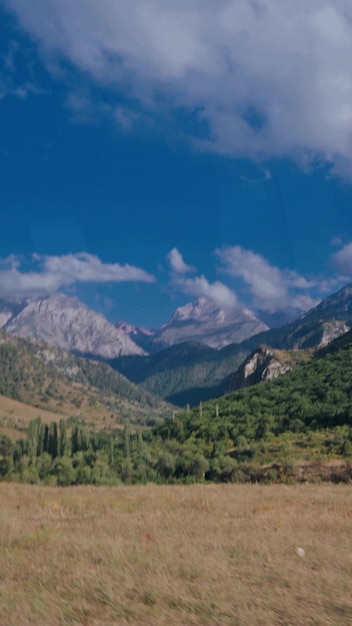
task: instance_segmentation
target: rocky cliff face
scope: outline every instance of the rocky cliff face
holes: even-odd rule
[[[288,359],[280,359],[278,355],[281,351],[271,349],[266,346],[260,346],[257,350],[253,351],[245,360],[234,374],[229,377],[227,390],[228,392],[257,384],[262,381],[273,379],[291,370],[293,366]]]
[[[230,309],[222,309],[205,298],[200,298],[195,301],[177,309],[170,319],[161,329],[156,332],[152,342],[159,349],[187,341],[196,341],[214,348],[218,349],[233,343],[238,343],[251,336],[268,328],[265,324],[258,319],[253,312],[243,306]]]
[[[335,339],[344,334],[350,330],[350,324],[345,321],[337,319],[334,319],[326,321],[306,321],[304,318],[302,321],[297,323],[292,331],[288,333],[283,343],[285,348],[293,350],[302,349],[313,347],[325,347]]]
[[[262,381],[272,379],[291,370],[298,364],[303,362],[319,349],[327,346],[335,339],[345,334],[350,328],[344,321],[333,320],[325,322],[317,322],[309,325],[304,323],[297,326],[292,333],[287,336],[284,343],[288,349],[279,349],[261,345],[251,353],[228,379],[228,391],[231,391],[256,384]]]
[[[0,322],[3,330],[18,337],[35,339],[68,351],[79,354],[107,359],[130,354],[146,354],[130,338],[103,317],[75,299],[59,294],[48,297],[37,299],[31,299],[6,307],[3,302],[0,311]]]

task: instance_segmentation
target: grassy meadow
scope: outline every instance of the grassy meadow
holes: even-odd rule
[[[352,623],[351,577],[352,573],[352,491],[349,485],[243,485],[209,484],[165,486],[101,487],[83,486],[66,488],[35,486],[3,482],[0,486],[0,626],[59,625],[105,626],[109,625],[184,626],[192,625],[207,626],[346,626]]]

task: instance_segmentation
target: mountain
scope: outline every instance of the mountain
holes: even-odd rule
[[[310,358],[276,380],[268,380],[257,385],[231,393],[208,403],[203,406],[203,417],[215,415],[214,406],[218,403],[220,416],[225,416],[247,437],[245,422],[253,434],[263,418],[268,421],[266,426],[275,433],[291,430],[304,432],[305,428],[320,429],[345,424],[351,426],[352,392],[352,330],[335,340],[328,346],[319,350]],[[197,436],[189,423],[193,438]],[[197,410],[192,412],[196,416]],[[224,420],[218,424],[224,424]]]
[[[171,347],[148,357],[122,357],[112,361],[112,366],[133,381],[139,383],[146,389],[161,396],[174,404],[184,406],[188,403],[193,405],[225,392],[228,387],[228,377],[233,374],[245,359],[262,344],[270,346],[270,350],[299,350],[325,346],[348,331],[352,326],[352,287],[349,285],[336,294],[330,296],[316,307],[295,321],[278,328],[266,330],[250,337],[239,343],[234,343],[217,350],[207,347],[206,352],[199,350],[199,344],[189,342]]]
[[[219,349],[234,342],[239,342],[255,334],[268,328],[265,324],[258,319],[253,312],[244,307],[239,307],[228,309],[221,308],[203,297],[193,302],[179,308],[175,312],[166,324],[155,333],[152,343],[160,349],[187,341],[199,342],[213,348]]]
[[[283,376],[219,397],[178,415],[153,428],[149,441],[151,445],[160,445],[160,439],[168,452],[178,458],[186,458],[196,450],[198,463],[202,462],[201,479],[205,475],[205,479],[242,482],[309,480],[351,481],[352,435],[352,330],[326,347],[319,350],[311,360],[298,366]],[[176,476],[189,474],[189,465],[182,469],[175,461]]]
[[[278,340],[284,350],[261,345],[250,354],[236,371],[229,377],[228,386],[228,392],[255,384],[268,379],[272,379],[292,369],[313,355],[312,350],[306,350],[313,347],[316,351],[330,345],[335,340],[348,332],[352,324],[352,285],[348,285],[338,292],[327,298],[311,310],[300,316],[296,322],[283,327],[286,331],[285,337]],[[269,330],[266,334],[267,339],[271,336],[275,345],[282,328],[277,332]]]
[[[43,298],[29,299],[19,302],[0,301],[0,327],[7,332],[19,337],[35,339],[74,353],[106,359],[128,354],[144,354],[143,350],[139,347],[123,332],[107,321],[102,315],[95,312],[77,300],[61,294],[57,294]]]
[[[300,317],[300,321],[310,322],[318,320],[327,320],[331,319],[340,320],[352,320],[352,284],[348,284],[336,293],[328,297],[315,307]]]
[[[285,325],[299,318],[303,313],[302,309],[295,307],[289,307],[284,310],[272,312],[260,309],[255,312],[259,319],[271,329],[277,328]]]
[[[0,394],[39,408],[54,411],[63,415],[75,415],[95,421],[103,415],[116,423],[128,418],[132,421],[142,422],[151,417],[170,415],[172,410],[165,402],[132,383],[105,363],[94,361],[71,354],[58,348],[31,340],[18,338],[0,330]]]
[[[115,323],[115,328],[124,333],[128,337],[138,346],[144,350],[145,352],[149,352],[153,351],[152,339],[155,335],[156,331],[152,329],[147,329],[140,326],[136,326],[120,320]]]
[[[227,391],[230,392],[239,389],[257,384],[265,380],[271,380],[291,370],[298,365],[307,361],[313,356],[313,350],[294,350],[288,351],[273,349],[264,345],[260,345],[257,349],[252,352],[243,362],[233,375],[229,377],[227,385]]]
[[[279,329],[269,330],[254,336],[238,344],[231,344],[219,350],[194,342],[187,342],[170,347],[148,356],[123,356],[109,361],[112,367],[150,392],[159,395],[169,402],[181,406],[188,404],[194,405],[226,392],[229,387],[228,377],[234,375],[237,369],[250,354],[256,353],[258,346],[266,342],[270,347],[270,351],[300,352],[313,347],[323,347],[349,330],[349,326],[343,321],[326,321],[322,322],[291,324]]]
[[[115,359],[109,362],[112,367],[137,384],[154,394],[159,395],[169,402],[177,405],[184,406],[188,403],[195,404],[202,400],[206,400],[220,393],[224,393],[226,389],[224,382],[225,377],[239,365],[242,359],[229,354],[228,359],[221,358],[222,352],[196,342],[187,342],[175,345],[148,356],[128,356]]]

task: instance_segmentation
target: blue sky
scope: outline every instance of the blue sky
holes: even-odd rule
[[[0,5],[0,214],[0,295],[12,298],[60,291],[75,295],[113,321],[120,319],[153,327],[165,322],[176,307],[202,295],[223,306],[245,305],[271,312],[291,308],[305,310],[349,281],[352,271],[352,10],[348,1],[308,0],[282,4],[274,0],[169,0],[136,0],[132,3],[109,0],[1,0]]]

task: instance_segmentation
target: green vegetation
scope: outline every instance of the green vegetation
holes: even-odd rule
[[[90,433],[82,422],[76,419],[65,426],[63,421],[46,425],[39,419],[31,421],[25,441],[14,442],[3,436],[2,478],[17,478],[31,482],[41,481],[60,484],[138,482],[192,482],[202,480],[225,481],[286,481],[325,478],[331,480],[351,480],[352,474],[352,332],[328,348],[316,354],[313,360],[274,380],[221,397],[180,413],[148,430],[132,432],[128,420],[121,431]]]
[[[115,423],[121,423],[127,418],[136,423],[154,422],[156,418],[172,414],[172,408],[159,398],[132,383],[105,363],[91,361],[34,341],[16,338],[0,331],[0,394],[43,409],[53,411],[66,416],[79,414],[88,418],[94,414],[96,419],[103,415],[114,415]]]
[[[112,367],[149,392],[160,396],[175,405],[184,407],[188,403],[194,405],[226,392],[227,378],[241,363],[249,351],[238,344],[234,344],[219,351],[195,342],[188,342],[172,347],[150,356],[127,356],[109,361]]]
[[[155,394],[176,405],[184,407],[188,403],[195,407],[200,401],[205,401],[228,391],[228,379],[237,369],[246,357],[261,344],[266,344],[273,350],[284,351],[278,357],[278,361],[288,359],[295,365],[295,355],[300,360],[304,349],[311,349],[319,345],[325,332],[333,337],[336,330],[334,320],[323,316],[325,312],[321,312],[321,319],[316,319],[316,315],[309,314],[305,320],[293,322],[282,327],[262,332],[238,344],[232,344],[218,351],[195,342],[188,342],[171,347],[150,356],[126,356],[110,361],[111,366],[129,379],[151,393]],[[341,314],[336,313],[337,320],[341,318]]]

